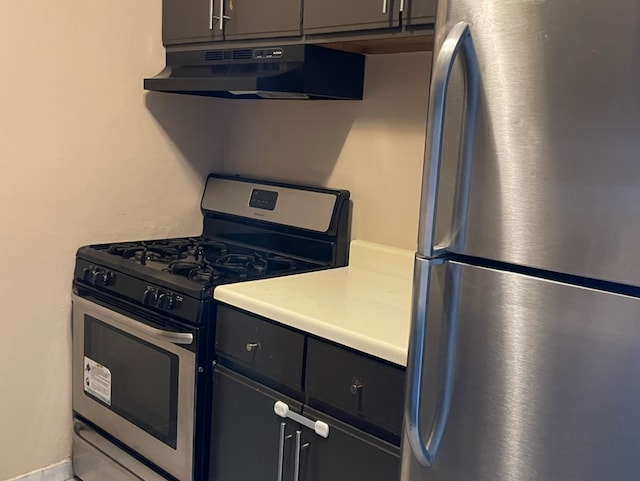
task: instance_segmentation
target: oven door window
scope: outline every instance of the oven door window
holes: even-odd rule
[[[85,315],[84,362],[84,393],[161,441],[175,449],[177,440],[178,386],[179,360],[178,356],[107,324],[89,315]]]

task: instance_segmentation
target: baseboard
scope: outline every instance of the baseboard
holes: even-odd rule
[[[63,461],[42,469],[37,470],[27,474],[13,478],[6,481],[66,481],[73,478],[71,459],[67,459]]]

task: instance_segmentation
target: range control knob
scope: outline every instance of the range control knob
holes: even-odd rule
[[[86,282],[90,282],[92,275],[93,272],[96,268],[92,265],[88,265],[90,266],[84,268],[82,272],[82,280]]]
[[[115,275],[113,272],[106,270],[102,271],[100,270],[96,270],[97,272],[94,277],[93,285],[110,286],[115,283]]]
[[[174,305],[174,298],[173,294],[169,292],[166,292],[159,295],[157,301],[157,305],[160,309],[169,310],[173,309]]]
[[[145,305],[156,305],[158,301],[158,294],[155,288],[150,286],[148,286],[144,292],[142,298],[142,303]]]
[[[104,272],[103,270],[99,268],[95,268],[90,274],[89,279],[89,283],[92,285],[99,285],[100,282],[99,282]]]

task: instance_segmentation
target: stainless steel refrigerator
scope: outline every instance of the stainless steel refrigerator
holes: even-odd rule
[[[640,481],[640,3],[636,1],[568,0],[448,0],[438,5],[420,224],[416,262],[401,481]]]

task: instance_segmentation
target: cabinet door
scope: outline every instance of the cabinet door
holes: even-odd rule
[[[212,19],[211,13],[217,15],[221,0],[162,0],[162,33],[163,43],[166,45],[195,42],[203,42],[217,40],[222,40],[222,32],[218,27],[218,22]]]
[[[402,15],[404,24],[409,27],[414,26],[435,23],[436,4],[436,0],[404,0],[403,10]]]
[[[399,26],[399,0],[306,0],[304,7],[304,32],[309,34],[372,29],[385,29]]]
[[[279,0],[275,2],[267,2],[263,0],[219,0],[224,2],[224,14],[230,18],[225,21],[225,39],[246,38],[257,38],[279,36],[301,35],[301,0]]]
[[[300,413],[302,407],[299,403],[218,365],[214,368],[213,385],[212,430],[210,451],[211,457],[209,472],[209,481],[274,481],[278,479],[278,473],[281,442],[283,447],[283,481],[290,481],[292,477],[294,438],[298,424],[278,417],[274,412],[275,401],[283,401],[289,405],[290,410]],[[284,422],[285,433],[281,438],[281,426]]]
[[[305,428],[302,442],[300,470],[300,479],[304,481],[351,481],[355,480],[378,481],[400,481],[400,449],[392,445],[323,414],[305,406],[304,411],[304,416],[313,420],[319,420],[325,422],[329,425],[329,434],[327,438],[323,438],[317,435],[312,431]]]

